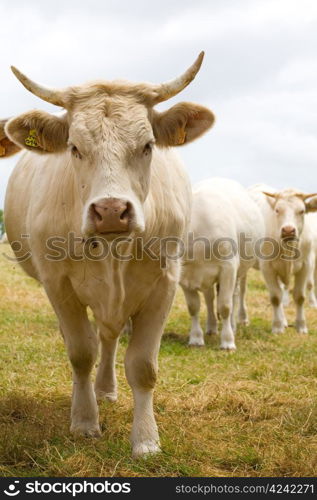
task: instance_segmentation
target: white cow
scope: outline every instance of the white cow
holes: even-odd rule
[[[273,333],[282,333],[287,325],[283,307],[283,294],[284,288],[288,289],[292,275],[295,277],[293,295],[296,306],[296,328],[299,333],[307,333],[307,329],[304,310],[305,290],[308,277],[311,272],[312,240],[309,228],[305,221],[305,213],[317,210],[317,197],[312,194],[305,194],[293,189],[285,189],[281,191],[277,191],[269,186],[263,185],[257,185],[250,188],[250,193],[258,204],[262,212],[265,222],[265,234],[266,240],[262,245],[260,265],[266,283],[268,288],[273,309],[273,320],[272,329]]]
[[[317,213],[308,213],[306,216],[306,222],[309,229],[311,233],[312,245],[310,272],[307,283],[308,297],[309,305],[314,308],[317,308]]]
[[[192,321],[189,341],[189,345],[204,345],[204,336],[199,321],[200,300],[199,291],[204,293],[208,313],[206,329],[207,333],[217,333],[217,319],[213,309],[214,295],[214,285],[218,284],[217,310],[222,319],[221,348],[231,350],[235,349],[235,324],[234,303],[238,294],[238,281],[242,280],[242,287],[245,287],[247,270],[255,264],[256,258],[256,242],[264,236],[264,225],[262,216],[256,204],[251,198],[245,188],[235,181],[221,178],[214,178],[203,181],[194,187],[192,217],[190,227],[190,240],[187,246],[181,277],[181,285],[183,289]],[[240,305],[238,320],[246,325],[248,319],[243,295]]]
[[[15,74],[25,87],[39,97],[67,110],[62,117],[39,111],[31,111],[10,120],[5,127],[6,136],[21,148],[28,149],[17,165],[9,182],[5,205],[5,220],[8,237],[20,262],[27,273],[42,282],[58,318],[73,370],[73,390],[71,420],[71,432],[87,436],[100,436],[97,398],[117,399],[115,360],[118,337],[128,318],[132,318],[132,332],[125,360],[126,375],[134,396],[134,415],[131,438],[134,456],[159,452],[159,438],[153,411],[153,393],[157,372],[157,359],[163,328],[172,303],[179,276],[180,265],[177,257],[179,242],[186,230],[191,208],[191,192],[188,178],[178,157],[169,147],[187,143],[197,138],[213,124],[214,116],[207,108],[191,103],[180,103],[163,112],[155,111],[154,105],[177,94],[192,81],[200,67],[203,57],[202,52],[196,61],[181,77],[163,84],[140,84],[121,81],[100,81],[61,90],[49,89],[33,82],[13,67]],[[94,390],[90,378],[97,354],[98,339],[87,315],[88,305],[94,313],[101,343],[101,357]],[[171,238],[170,245],[166,246],[166,238]]]

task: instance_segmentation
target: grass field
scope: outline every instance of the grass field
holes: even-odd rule
[[[283,335],[275,336],[270,333],[270,308],[263,283],[257,271],[251,272],[248,299],[251,325],[238,330],[236,354],[219,351],[219,339],[208,338],[206,348],[190,348],[186,346],[189,321],[181,291],[177,296],[162,342],[159,379],[156,389],[155,408],[163,449],[160,455],[136,461],[131,458],[129,435],[132,419],[132,397],[124,375],[123,359],[127,338],[121,339],[117,363],[119,398],[117,404],[103,403],[100,412],[103,435],[100,440],[73,439],[69,432],[71,372],[55,317],[41,287],[2,255],[9,247],[1,244],[0,269],[1,394],[0,403],[0,476],[272,476],[315,476],[317,471],[317,314],[315,310],[307,310],[310,335],[300,337],[291,326]],[[295,318],[292,305],[286,311],[291,324]]]

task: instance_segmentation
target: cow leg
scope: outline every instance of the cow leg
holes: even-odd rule
[[[221,340],[220,349],[235,350],[236,348],[233,328],[231,322],[231,317],[233,306],[233,295],[235,290],[237,275],[237,267],[233,264],[222,268],[219,279],[219,283],[220,287],[218,297],[218,310],[222,319],[222,328],[220,336]]]
[[[71,432],[75,434],[82,435],[88,437],[95,437],[100,436],[99,418],[97,402],[91,381],[90,375],[96,359],[98,347],[98,340],[93,328],[88,318],[86,307],[80,303],[69,281],[68,280],[56,289],[53,289],[49,286],[44,286],[59,320],[60,324],[73,372],[73,386],[71,416]],[[61,296],[60,290],[63,290],[63,295]]]
[[[305,334],[308,332],[306,324],[304,307],[305,295],[305,291],[307,283],[307,272],[308,270],[306,265],[304,264],[299,272],[295,273],[295,278],[293,294],[294,300],[296,307],[296,318],[295,325],[297,332]]]
[[[162,333],[176,291],[176,281],[165,276],[160,279],[153,290],[149,298],[140,311],[132,319],[133,327],[125,358],[125,367],[127,379],[133,393],[134,401],[134,413],[131,437],[134,458],[151,453],[159,452],[160,448],[158,431],[153,411],[153,394],[156,381],[158,364],[158,355]]]
[[[283,292],[283,298],[282,302],[284,307],[288,307],[290,303],[289,292],[288,288],[286,287],[284,287]]]
[[[270,299],[272,306],[273,310],[272,333],[283,333],[284,331],[286,319],[284,313],[282,301],[283,297],[283,288],[274,270],[269,266],[263,266],[262,270],[265,281],[269,291]]]
[[[236,319],[237,307],[239,301],[240,289],[240,283],[239,279],[237,279],[236,284],[234,288],[232,305],[231,316],[231,324],[234,334],[236,334],[237,328],[237,323]]]
[[[95,391],[97,400],[107,400],[113,402],[117,401],[117,384],[115,368],[115,363],[118,341],[118,337],[114,338],[110,338],[108,330],[100,329],[101,353],[101,357],[97,372],[95,384]]]
[[[308,297],[309,305],[309,306],[313,308],[317,308],[317,301],[314,288],[314,283],[308,280],[307,287],[309,295]]]
[[[309,306],[313,308],[317,308],[317,301],[315,293],[315,279],[314,275],[316,270],[315,269],[315,257],[314,253],[313,253],[309,255],[308,260],[308,273],[307,282],[308,298]]]
[[[214,294],[215,288],[213,284],[210,288],[205,291],[204,290],[204,295],[207,311],[206,334],[209,335],[217,334],[218,333],[217,322],[217,317],[216,317],[214,309],[215,293]]]
[[[248,312],[247,314],[246,300],[247,278],[247,274],[244,275],[240,277],[240,287],[239,304],[238,319],[238,323],[242,325],[249,325]]]
[[[194,290],[183,287],[183,289],[188,309],[189,313],[191,317],[191,328],[189,336],[189,345],[194,346],[204,346],[204,336],[203,331],[200,325],[199,319],[200,305],[200,301],[199,292],[196,290]]]

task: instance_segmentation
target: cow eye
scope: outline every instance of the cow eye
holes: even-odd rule
[[[299,212],[300,215],[303,215],[305,212],[304,208],[303,210],[302,208]]]
[[[154,143],[150,141],[144,146],[143,153],[146,157],[147,156],[152,152],[153,144]]]
[[[279,209],[275,209],[276,214],[279,214]]]
[[[83,158],[82,157],[78,149],[75,145],[72,145],[71,148],[71,152],[73,156],[79,159]]]

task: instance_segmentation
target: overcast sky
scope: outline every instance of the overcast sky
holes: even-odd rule
[[[38,1],[1,0],[1,72],[0,117],[7,117],[35,108],[53,112],[57,109],[31,95],[14,77],[9,68],[12,63],[33,79],[51,86],[65,86],[99,78],[107,79],[124,78],[131,80],[158,82],[171,79],[184,71],[194,60],[201,49],[207,52],[202,67],[193,83],[177,97],[160,107],[165,108],[178,101],[185,100],[207,105],[215,112],[217,120],[213,129],[201,139],[179,150],[193,182],[213,176],[231,177],[246,185],[264,181],[277,187],[293,186],[310,191],[317,191],[317,0],[161,0],[157,2],[138,0]],[[2,207],[7,180],[18,157],[0,161],[0,207]]]

